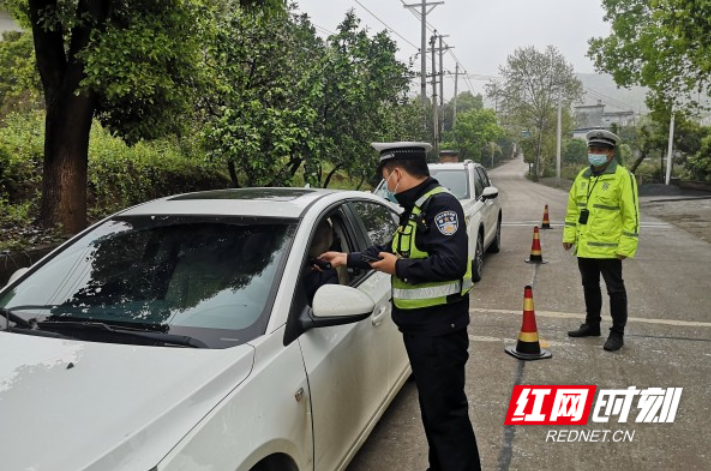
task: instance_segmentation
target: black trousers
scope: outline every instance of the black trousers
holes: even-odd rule
[[[418,389],[421,414],[425,432],[429,447],[429,465],[431,471],[477,471],[481,469],[478,450],[474,433],[468,413],[468,401],[464,391],[465,381],[465,367],[468,357],[468,349],[469,341],[467,329],[460,329],[452,333],[438,336],[430,336],[403,334],[405,345]]]
[[[627,296],[622,273],[622,261],[618,259],[595,259],[578,257],[578,264],[581,274],[586,306],[586,323],[590,325],[599,325],[601,321],[602,295],[600,285],[600,273],[605,281],[610,301],[610,309],[613,322],[611,330],[623,334],[627,320]]]

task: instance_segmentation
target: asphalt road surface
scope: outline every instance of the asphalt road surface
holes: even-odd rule
[[[711,244],[705,239],[646,213],[643,205],[640,244],[636,258],[622,262],[629,300],[629,318],[623,350],[611,353],[602,349],[610,323],[607,298],[604,294],[602,338],[569,339],[565,332],[578,327],[584,318],[584,301],[575,257],[563,250],[561,240],[567,192],[529,182],[523,177],[528,167],[519,158],[491,172],[491,178],[500,191],[504,217],[502,252],[485,258],[484,279],[476,285],[471,295],[470,358],[467,367],[467,394],[484,470],[710,470],[711,368]],[[636,398],[626,422],[620,422],[619,416],[611,415],[609,422],[574,426],[544,425],[503,425],[514,385],[595,385],[599,389],[684,388],[673,423],[635,423],[639,404]],[[416,385],[408,381],[347,471],[424,471],[427,467],[427,445],[420,421]],[[518,360],[504,353],[504,346],[514,345],[521,326],[524,286],[532,284],[537,326],[542,345],[553,353],[552,359],[528,362]],[[530,253],[534,225],[540,224],[544,206],[548,203],[552,229],[540,232],[545,265],[524,264]],[[562,431],[591,432],[598,430],[597,441],[567,441],[573,433],[554,441],[550,433]]]

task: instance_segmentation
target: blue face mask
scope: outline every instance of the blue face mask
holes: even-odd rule
[[[385,182],[384,188],[385,198],[392,202],[396,204],[400,204],[399,203],[396,198],[395,193],[397,190],[398,185],[399,187],[399,181],[395,187],[395,191],[390,191],[389,188],[388,184],[390,179],[391,179],[394,174],[394,172],[390,174],[388,178]]]
[[[588,157],[589,162],[592,166],[597,167],[603,166],[607,162],[608,156],[605,154],[589,154]]]

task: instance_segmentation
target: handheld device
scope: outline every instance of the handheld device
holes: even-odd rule
[[[322,270],[328,270],[332,268],[332,266],[330,262],[316,258],[312,258],[308,260],[310,265],[314,265],[318,267]]]
[[[384,259],[374,256],[370,256],[364,253],[361,253],[360,255],[361,259],[369,263],[376,262],[383,260]]]

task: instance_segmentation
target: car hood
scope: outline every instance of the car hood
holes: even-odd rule
[[[114,470],[147,471],[156,465],[181,438],[250,373],[254,357],[253,348],[248,344],[220,350],[143,346],[73,341],[0,332],[0,467],[5,471],[105,471]]]

